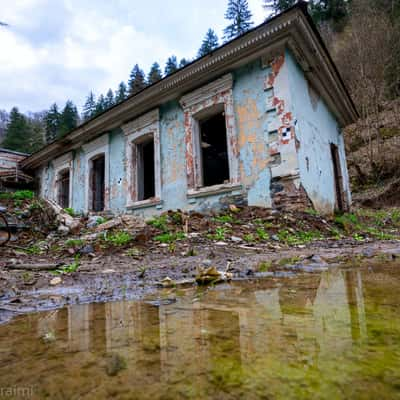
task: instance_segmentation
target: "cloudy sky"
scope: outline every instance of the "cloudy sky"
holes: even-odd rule
[[[47,108],[54,102],[63,105],[67,99],[71,99],[81,108],[89,91],[93,90],[96,94],[105,93],[109,87],[116,89],[121,80],[127,80],[133,65],[137,62],[147,73],[153,61],[158,61],[163,68],[167,57],[175,53],[179,59],[183,57],[190,58],[195,56],[207,29],[211,26],[221,38],[223,29],[227,24],[224,18],[227,0],[54,0],[0,0],[0,21],[10,24],[6,27],[0,26],[0,109],[8,110],[15,105],[22,111],[39,111]],[[266,15],[262,7],[262,0],[248,0],[256,24],[262,22]]]

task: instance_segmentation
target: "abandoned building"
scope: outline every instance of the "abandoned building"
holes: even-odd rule
[[[25,171],[34,175],[38,180],[40,195],[79,212],[135,213],[145,216],[176,209],[202,211],[236,203],[281,209],[288,209],[313,207],[323,213],[330,213],[337,209],[346,209],[351,202],[342,128],[357,120],[357,111],[306,9],[306,2],[297,5],[134,95],[80,126],[67,135],[28,157],[21,164]]]
[[[22,188],[30,187],[33,181],[32,177],[24,173],[20,168],[20,162],[25,159],[29,155],[24,153],[13,151],[8,149],[0,148],[0,191],[10,191]]]

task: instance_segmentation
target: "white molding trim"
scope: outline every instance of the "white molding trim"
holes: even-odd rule
[[[229,90],[232,90],[233,86],[233,78],[232,74],[228,74],[186,95],[181,98],[180,103],[183,109],[186,109],[205,101],[209,100],[212,97],[220,94]]]
[[[69,208],[73,208],[72,200],[73,198],[72,192],[73,188],[73,175],[74,171],[73,164],[73,158],[72,151],[54,160],[53,161],[53,166],[54,170],[52,186],[54,188],[52,200],[58,205],[58,196],[59,192],[58,177],[60,173],[65,170],[69,170],[70,177],[69,188]]]
[[[97,139],[82,146],[85,156],[85,211],[88,212],[92,211],[90,205],[91,200],[90,189],[90,177],[92,165],[92,160],[98,156],[104,153],[105,163],[104,194],[104,211],[109,210],[110,205],[110,201],[109,197],[110,193],[109,186],[110,186],[109,175],[109,133],[103,135]]]
[[[162,195],[161,180],[161,159],[160,136],[160,123],[159,110],[155,109],[122,127],[124,133],[126,137],[126,174],[128,185],[128,189],[126,207],[130,208],[144,204],[160,204]],[[137,165],[133,158],[136,151],[136,146],[149,137],[152,137],[154,142],[154,160],[155,190],[155,198],[150,200],[140,201],[137,198],[137,188],[138,186]]]
[[[139,131],[159,121],[160,119],[159,113],[159,109],[155,109],[122,126],[122,129],[125,135],[130,135],[136,131]]]
[[[219,111],[224,111],[225,115],[229,169],[230,180],[229,184],[238,184],[239,182],[238,136],[235,120],[235,113],[233,103],[233,78],[232,74],[228,74],[182,97],[180,103],[183,109],[185,116],[185,120],[190,122],[185,124],[186,148],[186,164],[188,188],[188,193],[203,187],[203,182],[201,160],[201,153],[199,135],[199,119],[208,114]]]

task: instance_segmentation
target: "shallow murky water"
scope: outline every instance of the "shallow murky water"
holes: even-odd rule
[[[0,398],[101,399],[105,398],[130,399],[340,399],[400,399],[400,270],[396,265],[381,267],[334,270],[320,274],[305,275],[291,279],[256,281],[225,285],[201,291],[192,288],[180,291],[168,290],[160,292],[156,300],[149,302],[127,302],[74,306],[60,310],[17,318],[7,325],[0,326]]]

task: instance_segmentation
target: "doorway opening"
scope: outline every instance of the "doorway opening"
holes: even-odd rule
[[[137,164],[137,201],[142,201],[151,199],[155,197],[155,169],[154,146],[154,138],[152,137],[146,140],[146,141],[136,144]]]
[[[70,195],[70,171],[71,170],[68,169],[61,171],[58,176],[58,197],[57,202],[59,206],[65,209],[66,208],[70,207],[69,201]]]
[[[91,173],[90,177],[91,187],[91,210],[97,212],[104,211],[105,203],[105,158],[104,154],[91,160]]]
[[[343,186],[343,179],[338,148],[335,144],[331,143],[330,147],[331,149],[331,155],[333,164],[334,178],[335,189],[336,203],[336,207],[338,211],[345,211],[344,191]]]
[[[200,132],[201,162],[201,167],[202,183],[204,187],[228,183],[229,183],[230,179],[228,152],[227,136],[225,116],[225,112],[221,112],[199,122]]]

